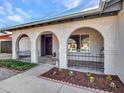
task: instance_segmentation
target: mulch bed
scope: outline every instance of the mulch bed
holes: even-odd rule
[[[74,76],[69,76],[69,74],[68,74],[70,70],[64,69],[63,68],[61,72],[58,68],[52,68],[52,69],[45,73],[40,76],[41,78],[43,77],[47,78],[61,81],[66,82],[71,84],[75,84],[76,85],[85,87],[89,88],[90,86],[90,88],[102,90],[116,93],[124,93],[124,85],[120,80],[118,77],[119,76],[112,76],[113,80],[112,78],[112,81],[110,81],[106,80],[106,76],[108,75],[98,74],[96,74],[92,73],[92,76],[95,77],[95,81],[92,83],[88,81],[87,77],[87,73],[80,72],[76,71],[72,71],[74,72]],[[117,88],[113,89],[112,88],[111,90],[109,86],[110,82],[114,82],[116,84]]]

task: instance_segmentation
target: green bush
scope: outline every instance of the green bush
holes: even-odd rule
[[[113,80],[111,79],[113,79],[111,75],[107,75],[106,78],[106,80],[111,81]]]
[[[6,59],[8,60],[0,60],[0,67],[6,67],[12,69],[19,70],[20,71],[27,70],[35,66],[36,66],[36,64],[30,63],[28,63],[24,62],[11,59]]]
[[[95,80],[95,77],[92,75],[93,74],[89,72],[85,75],[87,75],[88,82],[89,80],[92,84]]]
[[[95,77],[91,76],[88,78],[91,83],[93,83],[95,81]]]
[[[72,77],[76,74],[72,71],[69,71],[68,74],[71,78]]]
[[[112,81],[109,85],[110,89],[116,89],[117,87],[115,83],[113,82]]]

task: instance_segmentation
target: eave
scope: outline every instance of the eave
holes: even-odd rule
[[[110,2],[105,2],[105,0],[101,0],[99,7],[100,6],[99,8],[96,8],[89,10],[77,13],[76,13],[69,15],[59,17],[53,18],[46,20],[42,20],[28,23],[14,26],[6,28],[4,28],[1,30],[8,31],[12,31],[20,29],[24,29],[29,28],[42,26],[51,25],[61,23],[70,22],[79,20],[83,20],[87,19],[96,18],[100,17],[107,16],[117,15],[119,11],[120,11],[122,7],[121,4],[122,0],[115,0],[117,1],[113,0],[109,1]]]

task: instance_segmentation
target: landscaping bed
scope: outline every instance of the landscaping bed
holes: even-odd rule
[[[100,74],[88,73],[90,72],[86,73],[75,71],[64,69],[54,68],[45,73],[40,76],[40,77],[44,77],[48,79],[58,80],[59,81],[66,82],[68,85],[68,83],[72,85],[76,85],[80,87],[84,87],[89,88],[89,87],[93,89],[102,90],[110,92],[119,93],[124,93],[124,85],[120,80],[118,77],[119,76],[106,75]]]
[[[8,78],[18,74],[32,68],[32,67],[36,66],[36,64],[28,63],[20,61],[9,59],[5,60],[0,60],[0,81]]]

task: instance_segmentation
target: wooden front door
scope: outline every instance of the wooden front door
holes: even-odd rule
[[[49,35],[45,37],[45,54],[48,55],[52,55],[52,35]]]

